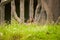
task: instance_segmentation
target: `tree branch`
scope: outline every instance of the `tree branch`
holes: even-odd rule
[[[1,2],[0,5],[1,6],[2,6],[12,1],[13,0],[5,0]]]

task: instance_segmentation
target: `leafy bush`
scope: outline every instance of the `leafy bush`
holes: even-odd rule
[[[10,25],[6,24],[2,25],[4,26],[0,26],[0,40],[60,40],[60,25],[55,25],[57,24],[53,25],[46,25],[42,26],[35,24],[31,23],[33,24],[26,24],[22,23],[24,24],[19,24],[15,21],[12,21],[12,24],[8,24]]]

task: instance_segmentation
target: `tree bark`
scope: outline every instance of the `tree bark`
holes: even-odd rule
[[[3,0],[3,2],[0,3],[1,6],[3,6],[8,3],[11,2],[11,18],[12,18],[12,15],[18,22],[21,23],[21,21],[20,18],[18,18],[17,14],[16,14],[16,9],[15,9],[15,1],[13,0],[13,1],[12,0]],[[3,11],[2,14],[3,14]],[[5,16],[3,15],[3,16]],[[12,2],[11,1],[12,1]],[[1,9],[1,8],[0,9]],[[3,10],[3,9],[2,10]],[[1,15],[2,16],[2,15]]]
[[[38,2],[35,12],[35,22],[42,24],[44,24],[46,21],[46,16],[47,16],[45,11],[43,7],[42,8],[41,0],[38,0]]]
[[[20,0],[20,18],[22,21],[20,22],[24,22],[24,0]]]
[[[33,10],[34,5],[33,7],[34,0],[30,0],[29,7],[29,18],[31,22],[33,20],[34,8]]]
[[[37,4],[35,12],[35,18],[34,22],[38,22],[39,19],[38,19],[41,9],[40,10],[41,4],[40,5],[41,1],[40,3],[41,0],[37,0]]]
[[[50,3],[51,10],[53,14],[53,15],[54,19],[53,17],[54,21],[55,22],[56,22],[60,15],[60,0],[50,0],[51,4]]]
[[[13,17],[20,23],[21,23],[21,19],[17,16],[15,4],[15,1],[13,0],[11,3],[11,19]]]
[[[36,8],[35,15],[35,21],[41,23],[41,24],[52,23],[53,19],[53,14],[51,10],[51,6],[49,5],[51,5],[51,1],[50,0],[46,1],[48,0],[38,0],[38,4]]]
[[[0,4],[0,6],[2,6],[12,1],[13,0],[3,0]]]
[[[0,6],[0,24],[2,24],[6,21],[4,20],[5,14],[5,6]],[[2,0],[1,3],[4,1],[5,0]]]
[[[47,23],[52,23],[53,19],[53,14],[51,10],[51,8],[48,2],[48,5],[45,0],[41,0],[42,6],[45,10],[47,14]]]

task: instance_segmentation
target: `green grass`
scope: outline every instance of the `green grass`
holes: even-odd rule
[[[46,25],[42,26],[35,24],[31,23],[33,24],[19,24],[15,21],[12,21],[12,24],[7,25],[9,24],[5,24],[1,26],[0,27],[0,40],[60,40],[60,25],[55,25],[57,24],[53,25]]]

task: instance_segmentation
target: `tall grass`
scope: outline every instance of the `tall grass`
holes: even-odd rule
[[[12,23],[8,25],[9,24],[5,24],[1,26],[0,27],[0,40],[60,40],[60,25],[55,25],[57,24],[53,25],[47,25],[41,26],[37,24],[32,24],[34,23],[30,24],[26,24],[22,23],[24,24],[19,24],[14,20],[12,20]]]

